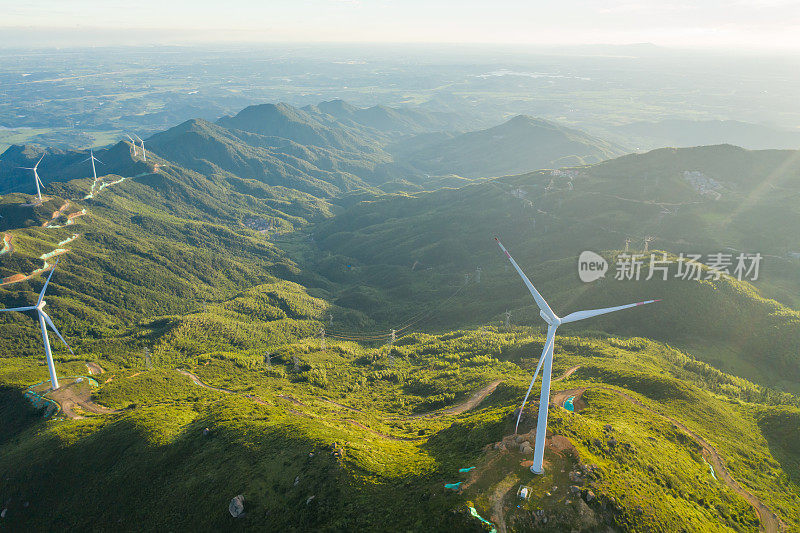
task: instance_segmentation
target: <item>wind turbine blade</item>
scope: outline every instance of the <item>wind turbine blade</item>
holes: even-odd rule
[[[17,312],[22,312],[36,309],[36,307],[32,306],[25,306],[27,307],[12,308],[8,308],[0,309],[0,312],[12,311]]]
[[[546,341],[537,366],[528,389],[525,396],[518,415],[515,427],[515,433],[516,433],[520,422],[523,411],[537,376],[541,368],[543,363],[547,357],[552,356],[553,347],[555,334],[557,327],[549,326],[548,329]],[[544,401],[550,401],[548,399]]]
[[[662,301],[659,299],[651,300],[619,306],[599,309],[579,311],[567,315],[561,319],[562,324],[564,323],[578,321],[583,319],[634,307]]]
[[[36,169],[43,159],[44,155],[43,153],[42,155],[33,168]]]
[[[58,337],[64,344],[71,354],[74,355],[74,353],[66,341],[57,329],[49,316],[45,312],[40,310],[40,312],[47,323],[54,332]]]
[[[547,303],[528,278],[496,236],[495,239],[501,249],[505,254],[521,277],[532,295],[541,311],[552,320],[556,320],[556,316]]]
[[[102,161],[95,157],[94,160],[99,163],[101,164],[105,164]]]
[[[41,303],[44,297],[45,292],[49,283],[49,282],[53,275],[56,267],[58,263],[59,259],[57,259],[53,266],[49,275],[40,293],[39,298],[37,302],[37,306]]]

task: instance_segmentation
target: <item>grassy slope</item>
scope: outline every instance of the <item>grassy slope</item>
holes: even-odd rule
[[[32,500],[31,512],[14,514],[27,526],[81,528],[89,515],[95,527],[106,528],[133,517],[137,527],[232,527],[224,506],[238,492],[246,495],[249,513],[236,527],[258,528],[267,523],[289,529],[385,529],[390,516],[393,528],[409,529],[462,527],[462,515],[447,512],[463,505],[463,498],[441,491],[441,484],[456,479],[456,468],[483,461],[481,448],[511,430],[509,416],[524,388],[543,337],[523,331],[508,333],[481,331],[404,338],[396,348],[366,349],[350,343],[337,344],[322,354],[314,342],[289,345],[273,355],[271,368],[264,361],[231,359],[220,353],[182,361],[208,383],[257,396],[263,405],[239,395],[205,390],[164,365],[152,370],[115,365],[96,394],[99,402],[125,410],[123,414],[77,421],[37,422],[21,427],[2,448],[0,468],[14,493],[2,496]],[[781,417],[797,408],[745,402],[739,398],[761,390],[755,385],[721,373],[666,346],[639,339],[563,337],[557,342],[558,366],[583,365],[570,381],[556,384],[557,389],[602,382],[624,388],[655,409],[683,421],[719,449],[733,476],[790,524],[800,525],[800,488],[786,469],[796,459],[790,434],[768,424],[771,416]],[[658,417],[599,391],[587,393],[588,408],[579,415],[553,414],[553,430],[571,437],[584,460],[600,467],[601,477],[592,484],[596,491],[621,503],[617,524],[632,530],[649,530],[661,524],[691,523],[693,529],[756,531],[753,509],[723,485],[712,480],[692,440]],[[441,418],[407,418],[412,414],[462,401],[475,389],[497,376],[505,381],[475,413]],[[630,453],[613,452],[592,443],[611,422],[618,440],[633,445]],[[342,462],[329,454],[334,441],[345,450]],[[352,420],[376,432],[408,440],[391,440],[357,427]],[[354,408],[345,409],[323,400],[323,396]],[[10,370],[2,379],[21,383]],[[54,505],[59,518],[42,510]],[[212,437],[201,436],[204,426],[212,429]],[[292,355],[301,360],[295,373]],[[41,367],[29,377],[46,375]]]

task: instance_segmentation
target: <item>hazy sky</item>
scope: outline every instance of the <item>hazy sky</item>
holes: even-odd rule
[[[738,47],[800,50],[800,0],[645,0],[641,1],[577,0],[174,0],[0,0],[0,26],[22,28],[13,33],[38,33],[53,28],[53,35],[68,36],[78,45],[90,43],[97,30],[125,29],[140,33],[146,41],[175,42],[196,40],[275,41],[473,42],[549,44],[624,43],[649,42],[666,46]]]

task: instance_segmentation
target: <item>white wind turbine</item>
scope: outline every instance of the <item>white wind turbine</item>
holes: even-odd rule
[[[652,300],[608,308],[579,311],[569,314],[564,317],[558,317],[551,309],[548,304],[527,277],[496,236],[495,238],[498,244],[520,276],[536,302],[540,310],[540,316],[548,325],[546,340],[542,353],[518,415],[515,428],[516,433],[524,408],[538,373],[544,363],[537,425],[533,464],[530,469],[533,473],[539,474],[543,472],[543,459],[548,413],[554,340],[557,328],[562,324],[581,320],[603,314],[656,302],[661,300]]]
[[[59,388],[57,377],[51,351],[47,329],[47,324],[51,328],[72,354],[75,355],[65,340],[53,323],[50,317],[44,312],[43,308],[46,304],[44,297],[46,289],[58,263],[57,259],[41,291],[36,305],[16,308],[0,309],[0,312],[10,311],[21,312],[36,310],[38,315],[45,351],[46,359],[51,381],[51,388],[54,390]]]
[[[85,159],[87,160],[82,161],[82,163],[91,160],[92,168],[93,172],[94,180],[97,181],[97,177],[95,165],[95,160],[99,163],[103,164],[102,162],[93,155],[93,150],[90,149],[90,158]]]
[[[134,156],[137,156],[138,154],[138,150],[136,144],[134,140],[130,135],[126,134],[126,135],[130,141],[133,148]]]
[[[42,202],[42,198],[40,188],[40,184],[42,188],[44,186],[42,182],[38,175],[38,166],[44,158],[44,153],[37,162],[34,167],[18,167],[22,169],[34,170],[33,171],[37,193],[38,198],[40,203]]]
[[[143,156],[143,159],[146,163],[146,152],[144,144],[144,142],[138,135],[134,134],[134,135],[139,142],[141,143],[141,147]]]

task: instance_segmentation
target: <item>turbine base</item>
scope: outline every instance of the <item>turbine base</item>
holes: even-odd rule
[[[530,469],[530,471],[534,474],[538,475],[542,475],[544,472],[543,468],[539,470],[537,470],[536,471],[535,466],[531,466]]]

